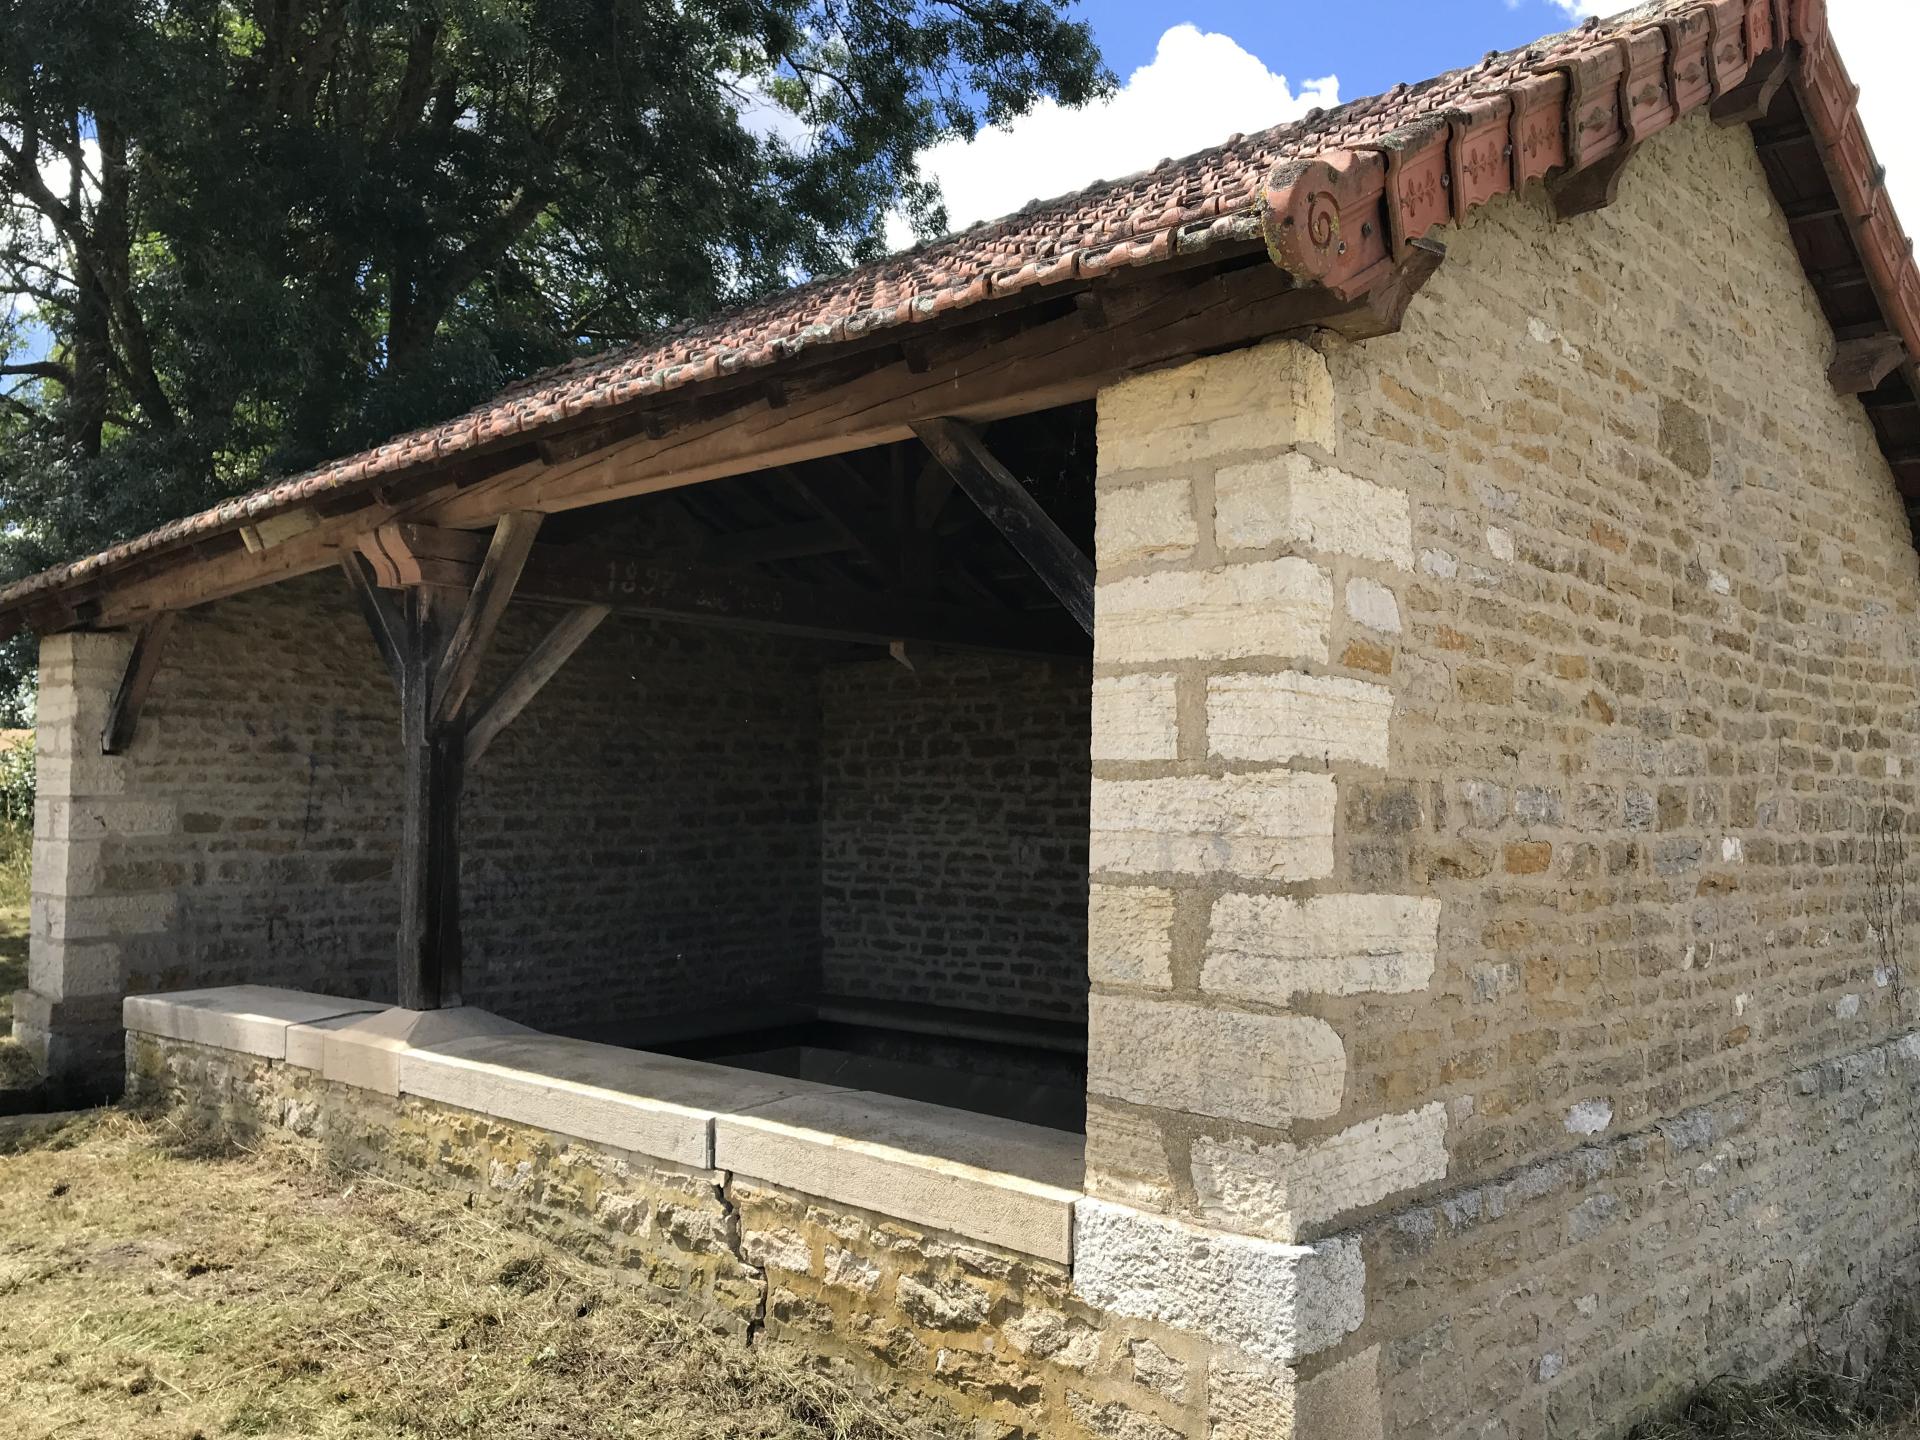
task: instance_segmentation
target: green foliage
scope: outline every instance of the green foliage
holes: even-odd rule
[[[31,736],[0,748],[0,828],[30,835],[33,827],[36,774],[36,747]]]
[[[1111,83],[1068,0],[230,0],[0,0],[0,298],[0,580],[84,553],[215,500],[460,411],[527,373],[879,255],[885,214],[901,207],[925,234],[945,224],[936,193],[915,170],[914,154],[934,141],[1019,115],[1042,95],[1080,104]]]

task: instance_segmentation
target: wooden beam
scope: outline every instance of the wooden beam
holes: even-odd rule
[[[840,525],[820,519],[712,537],[703,543],[701,552],[704,559],[714,564],[733,565],[842,553],[856,548]]]
[[[419,586],[406,593],[401,696],[401,735],[403,754],[403,815],[400,857],[400,919],[397,936],[398,1004],[405,1009],[426,1010],[461,1004],[463,958],[460,919],[458,838],[460,797],[463,779],[464,737],[432,721],[434,680],[454,624],[447,593]]]
[[[1547,186],[1555,218],[1564,221],[1596,211],[1613,204],[1624,171],[1638,147],[1624,142],[1619,148],[1584,168],[1563,172],[1549,179]]]
[[[1026,487],[992,455],[977,432],[959,420],[943,418],[917,422],[913,428],[924,444],[1086,632],[1093,634],[1094,565],[1038,503]]]
[[[130,746],[137,730],[139,720],[168,638],[177,619],[176,612],[163,612],[141,627],[137,635],[124,674],[112,700],[108,718],[101,737],[102,752],[106,755],[120,755]]]
[[[774,472],[826,521],[839,529],[851,548],[856,549],[875,569],[886,575],[894,568],[896,559],[886,544],[873,512],[857,503],[853,490],[864,489],[864,479],[843,457],[828,457],[838,480],[824,482],[802,474],[787,466],[776,467]]]
[[[499,733],[506,728],[612,612],[608,605],[585,605],[568,613],[543,637],[502,686],[475,715],[464,735],[464,764],[475,765]]]
[[[1839,341],[1827,376],[1836,393],[1849,396],[1863,394],[1876,389],[1886,377],[1906,359],[1904,341],[1892,332]]]
[[[583,460],[568,470],[487,483],[431,509],[429,517],[441,524],[475,524],[519,504],[555,511],[913,438],[913,421],[944,416],[980,422],[1087,399],[1124,372],[1253,342],[1305,326],[1336,328],[1340,313],[1360,307],[1294,288],[1290,277],[1255,255],[1241,268],[1117,284],[1104,300],[1105,328],[1090,331],[1081,313],[1063,299],[1058,314],[1036,307],[1004,336],[985,323],[924,337],[929,365],[917,373],[902,360],[818,386],[789,381],[789,404],[778,411],[738,397],[686,404],[658,438],[640,439]]]
[[[817,639],[883,645],[902,639],[945,648],[1031,655],[1086,655],[1087,647],[1078,627],[1045,618],[976,610],[887,591],[877,592],[783,580],[755,571],[717,569],[670,555],[632,555],[585,545],[534,546],[523,569],[515,599],[534,604],[606,606],[617,614]],[[409,540],[432,549],[446,566],[478,562],[481,537],[465,531],[438,530]]]
[[[1709,108],[1714,123],[1723,127],[1761,122],[1771,113],[1774,102],[1791,73],[1785,46],[1757,56],[1741,84],[1714,100]]]
[[[544,517],[537,511],[514,511],[500,517],[459,619],[440,662],[434,683],[432,714],[434,726],[444,726],[456,720],[467,699],[494,634],[505,613]]]
[[[404,685],[404,620],[399,610],[373,583],[372,568],[361,554],[349,553],[341,556],[341,565],[349,588],[367,625],[383,662],[397,688]]]

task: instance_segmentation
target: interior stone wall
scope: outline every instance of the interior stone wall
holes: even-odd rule
[[[174,628],[133,745],[125,756],[101,757],[98,735],[129,644],[118,635],[55,636],[44,644],[31,972],[22,1020],[43,1060],[61,1019],[112,1034],[103,1051],[72,1063],[112,1063],[120,994],[247,982],[304,986],[355,997],[392,998],[400,778],[396,697],[359,616],[332,575],[294,581],[187,611]],[[565,1031],[666,1012],[811,993],[819,968],[818,712],[814,649],[721,631],[608,621],[497,741],[469,775],[462,818],[466,999],[533,1025]],[[514,612],[477,687],[483,696],[538,637],[550,616]]]
[[[822,677],[822,916],[824,990],[831,995],[927,1002],[967,1009],[1083,1023],[1086,1011],[1086,887],[1089,669],[1085,663],[996,657],[919,655],[909,669],[889,659],[828,666]]]

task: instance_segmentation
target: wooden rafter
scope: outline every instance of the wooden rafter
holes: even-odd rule
[[[477,711],[464,734],[464,760],[469,767],[476,763],[502,730],[510,724],[612,612],[608,605],[587,605],[566,613],[532,650],[498,691]]]
[[[433,686],[432,715],[435,726],[449,725],[458,718],[477,677],[481,663],[517,585],[543,518],[538,512],[516,511],[501,517],[439,665]]]
[[[142,626],[137,635],[121,681],[113,697],[101,740],[102,752],[107,755],[121,755],[132,743],[145,702],[161,660],[164,649],[177,617],[174,612],[163,612]]]
[[[944,648],[1036,655],[1085,655],[1087,643],[1076,627],[1045,617],[983,611],[894,592],[863,592],[840,586],[779,579],[759,572],[717,569],[667,555],[633,555],[586,545],[534,546],[527,557],[515,595],[528,603],[556,605],[604,605],[616,614],[816,639],[882,645],[901,639]],[[406,526],[408,546],[433,563],[436,574],[473,573],[485,541],[469,532]]]
[[[1094,565],[1033,498],[1029,490],[991,454],[976,431],[958,420],[943,418],[917,422],[914,429],[927,448],[1026,562],[1089,636],[1093,630]]]

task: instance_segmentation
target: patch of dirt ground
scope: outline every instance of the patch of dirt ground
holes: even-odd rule
[[[325,1171],[310,1152],[288,1141],[259,1154],[215,1151],[164,1124],[109,1111],[59,1121],[0,1120],[0,1417],[10,1438],[195,1440],[234,1435],[328,1440],[332,1437],[577,1437],[581,1440],[930,1440],[959,1434],[933,1417],[855,1396],[798,1354],[714,1335],[652,1306],[618,1278],[469,1211],[458,1198]]]

